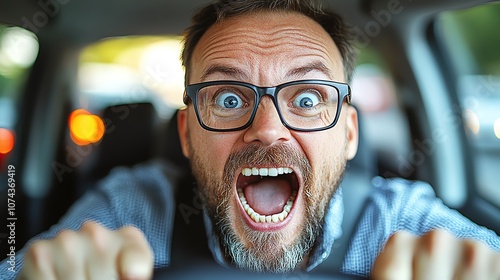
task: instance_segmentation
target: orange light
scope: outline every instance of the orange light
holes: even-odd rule
[[[97,142],[101,140],[104,134],[105,130],[104,123],[102,119],[98,116],[94,115],[83,109],[77,109],[70,114],[69,121],[70,135],[75,144],[82,146]]]
[[[14,136],[12,132],[11,131],[4,128],[0,128],[0,154],[7,154],[13,150],[14,146]]]

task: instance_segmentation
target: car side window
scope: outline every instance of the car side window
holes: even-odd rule
[[[461,107],[464,122],[463,126],[466,134],[476,192],[483,198],[500,207],[500,193],[498,183],[500,179],[500,173],[498,168],[500,164],[500,51],[500,36],[498,36],[498,28],[500,24],[500,4],[491,4],[463,10],[452,11],[441,14],[437,22],[437,29],[444,54],[448,56],[449,65],[453,75],[452,79],[457,99]]]
[[[379,175],[387,178],[395,177],[413,178],[417,175],[409,157],[411,146],[410,131],[408,122],[401,105],[393,78],[383,58],[375,47],[365,46],[360,48],[358,62],[353,80],[351,84],[352,90],[352,101],[360,114],[360,131],[362,139],[358,152],[363,153],[366,148],[360,146],[365,145],[373,154],[377,170],[369,170],[375,175]]]
[[[68,120],[67,155],[77,154],[78,160],[78,168],[81,172],[81,181],[89,180],[83,184],[93,186],[95,181],[103,177],[115,166],[130,166],[149,159],[160,154],[164,145],[162,131],[177,109],[184,106],[182,99],[184,88],[184,71],[180,63],[181,39],[177,36],[123,36],[103,39],[85,47],[80,53],[78,68],[78,81],[72,99]],[[61,172],[60,176],[67,176]]]
[[[6,170],[12,156],[15,145],[16,134],[15,130],[17,122],[18,108],[17,103],[21,102],[20,97],[29,72],[38,54],[38,42],[36,36],[31,32],[19,27],[15,27],[0,25],[0,173]]]
[[[93,111],[97,111],[107,106],[148,101],[154,103],[160,114],[168,114],[168,108],[178,108],[184,106],[182,100],[182,94],[184,90],[184,71],[180,63],[181,38],[177,36],[129,36],[121,37],[107,38],[88,46],[81,51],[79,65],[78,90],[74,106],[82,106]]]

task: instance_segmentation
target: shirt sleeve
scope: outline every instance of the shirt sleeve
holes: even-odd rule
[[[14,273],[6,258],[0,265],[0,273],[3,279],[15,279],[22,266],[26,249],[36,240],[54,238],[61,230],[78,230],[87,221],[94,221],[111,230],[115,230],[128,225],[135,226],[144,233],[155,255],[155,268],[165,267],[169,265],[170,257],[171,238],[175,208],[173,194],[173,187],[180,176],[176,168],[166,163],[156,162],[139,165],[131,169],[122,167],[114,169],[107,178],[100,182],[96,189],[87,193],[72,206],[59,222],[47,231],[40,234],[28,241],[24,248],[17,252],[15,258],[15,266]]]
[[[432,187],[427,183],[416,181],[409,181],[401,179],[393,179],[387,180],[377,176],[372,182],[374,190],[362,215],[355,234],[352,239],[343,266],[343,271],[347,273],[368,276],[376,258],[385,245],[388,239],[393,233],[404,230],[416,235],[422,235],[434,229],[443,229],[460,239],[475,239],[483,242],[495,251],[500,251],[500,239],[495,232],[472,222],[457,211],[449,208],[436,196]]]

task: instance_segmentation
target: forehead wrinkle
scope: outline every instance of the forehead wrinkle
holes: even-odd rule
[[[284,38],[279,40],[273,40],[268,43],[265,42],[261,43],[258,41],[250,41],[240,42],[231,45],[230,51],[228,53],[228,45],[222,41],[212,45],[205,49],[201,55],[201,59],[205,60],[223,58],[229,58],[230,53],[236,53],[239,58],[243,54],[248,54],[267,55],[275,53],[277,49],[281,55],[284,51],[277,48],[285,46],[289,49],[305,49],[313,55],[322,55],[332,61],[334,61],[327,49],[319,43],[312,41],[305,41],[307,42],[291,40],[288,38]]]
[[[303,43],[306,43],[321,47],[323,52],[328,53],[323,44],[323,40],[318,40],[318,38],[325,37],[324,34],[309,31],[305,32],[303,29],[286,26],[281,26],[263,30],[263,29],[254,29],[244,26],[235,28],[222,28],[213,32],[206,37],[204,46],[210,46],[203,50],[202,57],[208,56],[213,49],[216,49],[221,46],[226,46],[226,42],[239,42],[235,45],[242,45],[249,44],[250,50],[256,47],[263,49],[267,49],[289,44],[294,41],[306,41]],[[300,47],[312,47],[308,45],[296,45]],[[241,41],[243,37],[245,41]],[[221,32],[223,35],[219,36]]]
[[[322,29],[310,28],[308,24],[304,26],[291,26],[283,22],[274,22],[262,21],[262,25],[253,26],[243,25],[231,19],[216,24],[207,31],[198,45],[199,51],[197,56],[200,62],[208,68],[212,65],[235,66],[241,71],[226,71],[222,69],[214,71],[206,69],[203,76],[205,78],[212,73],[219,72],[223,76],[235,77],[241,79],[247,78],[252,73],[261,71],[259,61],[272,60],[274,65],[279,66],[280,61],[286,61],[282,70],[282,74],[298,77],[304,76],[308,72],[316,70],[323,73],[331,79],[338,68],[342,68],[342,60],[338,56],[338,49],[329,35],[318,25]],[[324,65],[310,66],[314,62],[320,62]],[[290,66],[290,59],[298,61]],[[290,69],[295,66],[295,69]]]

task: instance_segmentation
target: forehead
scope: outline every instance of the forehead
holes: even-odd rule
[[[340,54],[334,42],[325,30],[311,18],[296,12],[282,12],[260,11],[229,18],[215,24],[206,31],[194,49],[190,73],[192,78],[191,82],[203,81],[207,71],[214,65],[229,66],[228,69],[234,67],[242,70],[240,74],[247,74],[254,77],[259,71],[262,75],[263,68],[267,68],[267,74],[288,75],[291,69],[300,68],[310,64],[322,65],[330,74],[322,78],[344,81],[342,62]]]

